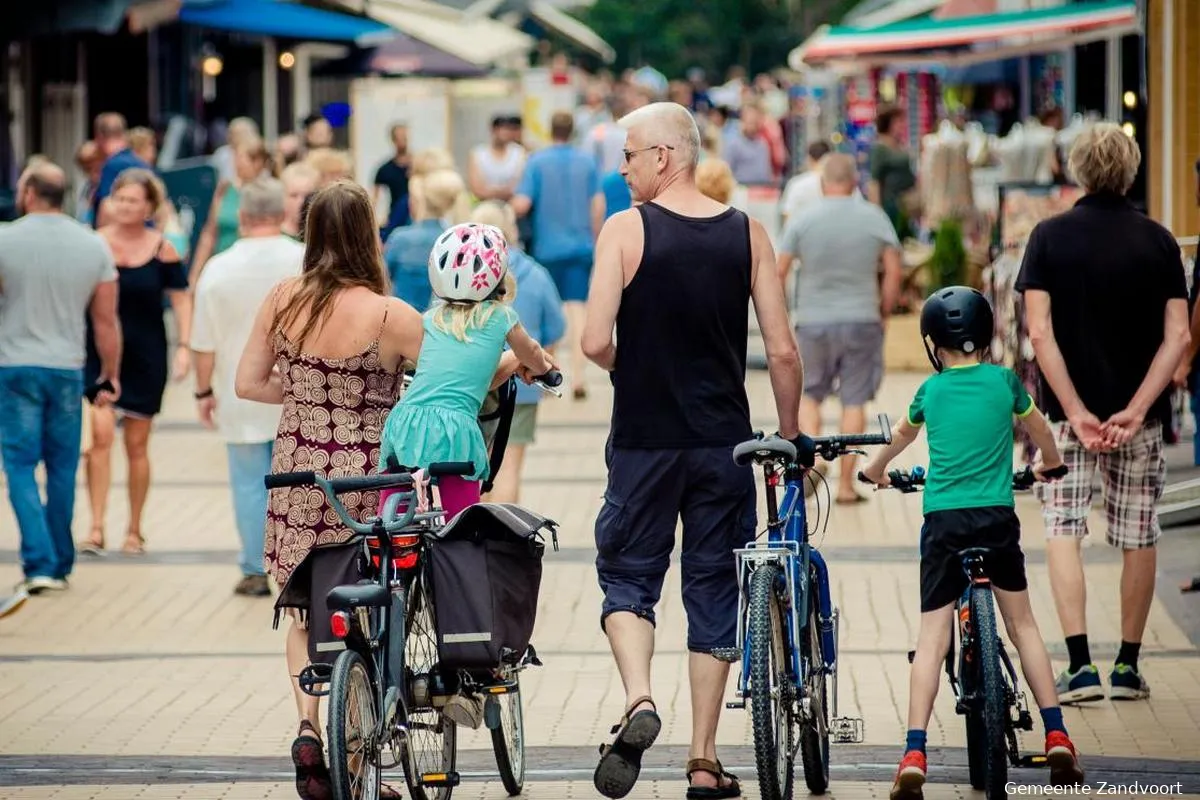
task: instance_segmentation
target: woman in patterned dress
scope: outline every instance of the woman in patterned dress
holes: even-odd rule
[[[235,389],[240,398],[282,405],[281,419],[273,451],[272,472],[311,470],[326,477],[361,476],[377,472],[381,434],[387,415],[399,397],[401,365],[418,357],[422,336],[421,314],[389,293],[372,207],[366,191],[355,183],[337,182],[315,193],[306,222],[306,249],[302,276],[281,283],[263,304],[238,369]],[[315,548],[344,542],[351,537],[318,488],[306,487],[272,490],[266,523],[265,556],[267,569],[281,590],[276,607],[276,624],[282,610],[292,617],[286,648],[289,674],[296,677],[309,662],[309,598],[321,597],[321,557],[308,558]],[[293,686],[300,722],[299,734],[292,746],[298,793],[307,800],[323,800],[333,796],[319,731],[319,700],[302,692],[293,676]],[[379,500],[377,491],[341,497],[354,518],[374,514]]]

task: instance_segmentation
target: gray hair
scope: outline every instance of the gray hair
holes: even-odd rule
[[[239,210],[241,215],[248,219],[259,220],[281,219],[284,215],[284,187],[282,182],[269,176],[264,175],[246,184],[241,189]]]
[[[634,110],[620,119],[619,125],[627,131],[644,126],[653,131],[652,144],[669,146],[673,148],[678,157],[689,170],[694,170],[698,163],[701,146],[701,140],[698,126],[692,114],[682,105],[672,102],[656,102]]]

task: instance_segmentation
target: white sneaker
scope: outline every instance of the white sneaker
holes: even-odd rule
[[[22,587],[18,586],[15,592],[9,596],[0,600],[0,619],[5,618],[17,612],[25,603],[29,598],[28,592]]]
[[[54,591],[63,591],[69,588],[66,579],[60,579],[47,576],[36,576],[26,580],[21,586],[31,595],[37,595],[47,590]]]

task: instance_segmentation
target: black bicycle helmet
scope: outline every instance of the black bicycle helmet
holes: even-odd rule
[[[922,310],[920,323],[922,339],[927,355],[935,369],[940,372],[944,367],[936,355],[936,348],[941,347],[972,353],[988,349],[994,334],[994,315],[990,304],[980,291],[964,286],[952,286],[937,291],[926,300]]]

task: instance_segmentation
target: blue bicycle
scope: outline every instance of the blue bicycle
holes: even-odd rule
[[[756,540],[735,551],[741,588],[737,654],[741,661],[737,700],[726,707],[745,709],[748,699],[752,718],[758,782],[763,800],[790,800],[793,795],[793,774],[797,750],[801,755],[806,784],[813,794],[823,794],[829,786],[829,742],[852,743],[864,741],[862,719],[837,716],[837,666],[838,610],[832,607],[827,567],[819,551],[811,545],[804,491],[807,470],[796,464],[796,450],[788,440],[756,433],[756,438],[736,446],[733,459],[740,465],[755,463],[763,469],[768,517],[766,541]],[[830,462],[843,455],[862,453],[857,447],[889,444],[891,437],[887,416],[879,415],[880,433],[838,435],[814,438],[816,455]],[[776,495],[781,479],[785,487],[781,512]]]

